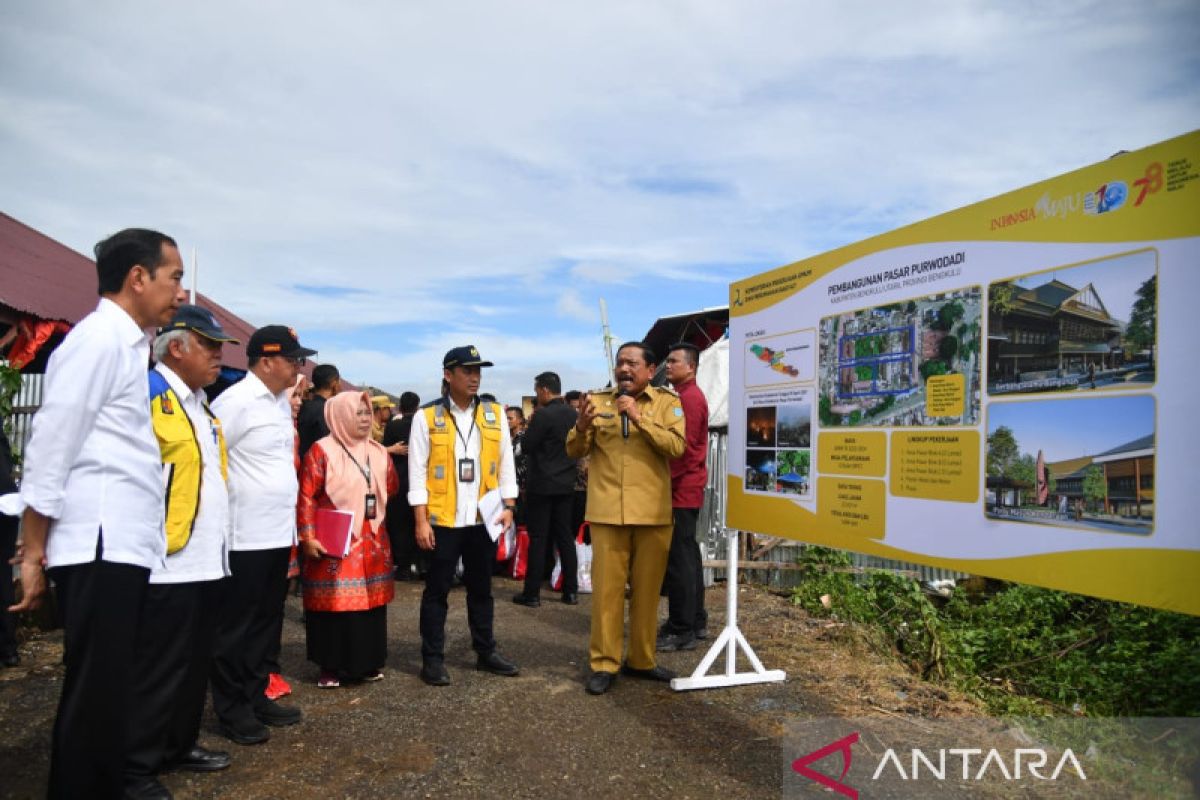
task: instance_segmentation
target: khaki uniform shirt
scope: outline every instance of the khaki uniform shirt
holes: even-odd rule
[[[616,408],[616,389],[591,393],[591,401],[598,412],[587,432],[581,434],[572,426],[566,441],[566,453],[573,458],[590,457],[587,502],[585,517],[590,522],[614,525],[667,525],[672,523],[670,460],[679,457],[685,450],[685,422],[679,397],[669,389],[648,386],[636,400],[641,418],[639,424],[630,420],[628,440],[622,437],[621,417]],[[607,419],[599,414],[611,414]]]

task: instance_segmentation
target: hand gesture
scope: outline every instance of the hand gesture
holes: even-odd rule
[[[585,433],[592,426],[593,421],[597,414],[597,410],[591,401],[591,395],[582,395],[576,424],[576,428],[579,433]]]

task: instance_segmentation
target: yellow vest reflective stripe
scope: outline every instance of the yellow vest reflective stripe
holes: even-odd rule
[[[422,409],[429,432],[429,458],[426,471],[427,507],[430,524],[454,528],[457,505],[457,460],[455,456],[455,443],[458,436],[453,415],[447,409],[448,399]],[[478,402],[475,411],[475,424],[479,430],[481,447],[478,468],[480,496],[498,486],[501,434],[505,418],[499,404]]]
[[[162,460],[165,489],[165,529],[168,554],[176,553],[189,543],[199,507],[203,468],[201,451],[197,438],[197,434],[178,397],[158,370],[151,370],[149,374],[151,417]],[[225,441],[219,422],[204,404],[204,411],[209,417],[217,436],[221,462],[221,476],[227,480],[227,465]]]

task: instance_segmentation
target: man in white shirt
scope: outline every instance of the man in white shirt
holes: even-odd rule
[[[505,676],[516,676],[519,667],[498,653],[493,635],[493,600],[490,581],[497,549],[480,516],[480,497],[496,489],[505,506],[496,519],[504,526],[511,526],[518,493],[509,434],[501,405],[483,401],[477,396],[482,368],[493,364],[482,360],[475,346],[463,346],[448,351],[443,361],[445,394],[415,415],[409,441],[409,502],[415,514],[415,535],[418,546],[432,553],[420,610],[423,665],[419,675],[428,685],[443,686],[451,681],[444,665],[445,622],[448,606],[447,598],[458,560],[462,558],[472,645],[477,654],[477,668]]]
[[[154,430],[161,452],[165,498],[167,556],[165,565],[152,570],[137,643],[134,671],[134,701],[131,706],[131,737],[126,772],[126,798],[165,798],[171,795],[154,776],[170,768],[209,773],[230,766],[228,753],[208,750],[197,743],[212,659],[222,578],[228,575],[227,545],[229,504],[226,483],[226,455],[220,423],[209,409],[202,390],[220,374],[222,343],[239,343],[227,335],[210,312],[196,305],[182,305],[169,325],[159,330],[153,348],[157,366],[151,371],[149,399]]]
[[[229,457],[229,486],[232,539],[229,561],[231,575],[224,590],[211,683],[214,707],[223,735],[239,744],[257,744],[270,738],[266,725],[283,726],[300,722],[301,710],[281,705],[264,696],[270,674],[269,657],[279,637],[285,600],[290,549],[296,540],[296,507],[298,484],[295,466],[295,434],[287,389],[295,384],[298,369],[314,351],[301,346],[293,329],[275,324],[254,331],[247,345],[249,373],[217,398],[212,408],[223,424]]]
[[[54,580],[64,629],[65,677],[54,727],[48,796],[58,798],[122,796],[135,643],[150,571],[162,564],[165,552],[162,522],[164,496],[158,447],[152,430],[147,395],[148,338],[142,329],[165,324],[185,298],[182,288],[183,265],[175,242],[163,233],[128,228],[95,245],[100,299],[99,307],[76,325],[49,359],[41,408],[34,419],[32,435],[25,452],[21,499],[25,505],[21,570],[23,600],[9,610],[22,611],[38,607],[47,588],[43,566]]]

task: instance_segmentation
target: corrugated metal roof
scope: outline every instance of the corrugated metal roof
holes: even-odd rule
[[[74,324],[96,308],[98,301],[96,268],[94,261],[0,211],[0,303],[20,312],[44,319],[61,320]],[[248,369],[244,346],[256,327],[237,316],[198,291],[197,304],[212,311],[224,329],[241,342],[238,346],[229,345],[224,350],[223,364],[242,370]]]
[[[1096,458],[1107,456],[1115,455],[1128,452],[1135,452],[1154,448],[1155,437],[1152,433],[1098,454]]]

